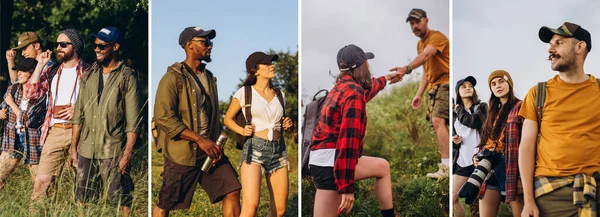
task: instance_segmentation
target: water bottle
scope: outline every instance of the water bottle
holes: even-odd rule
[[[201,169],[203,172],[207,172],[210,170],[212,163],[213,159],[211,157],[207,157],[204,162],[201,168]],[[223,132],[219,137],[216,142],[216,145],[221,148],[222,151],[223,149],[223,147],[227,140],[227,136]]]

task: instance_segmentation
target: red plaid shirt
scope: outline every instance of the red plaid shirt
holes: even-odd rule
[[[340,79],[329,93],[324,103],[312,140],[311,150],[328,149],[336,149],[336,158],[334,162],[334,178],[338,193],[341,194],[354,192],[354,178],[355,170],[358,158],[362,156],[362,140],[365,134],[367,121],[366,112],[366,103],[376,96],[386,85],[386,77],[374,78],[371,90],[364,90],[358,83],[354,81],[350,75],[344,75]]]
[[[41,133],[40,145],[43,145],[47,136],[50,126],[51,121],[53,117],[54,100],[50,86],[53,78],[60,75],[62,71],[63,65],[62,62],[58,67],[55,75],[52,74],[52,67],[48,67],[43,70],[40,76],[39,83],[34,83],[28,82],[23,85],[28,86],[28,90],[25,94],[27,95],[29,99],[38,99],[47,94],[47,112],[42,126]],[[84,64],[81,59],[80,59],[76,67],[76,69],[78,76],[78,80],[80,80],[82,73],[84,69]]]

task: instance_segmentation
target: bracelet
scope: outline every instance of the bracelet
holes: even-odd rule
[[[412,71],[413,70],[411,66],[409,65],[404,66],[407,68],[407,72],[404,74],[410,74]]]

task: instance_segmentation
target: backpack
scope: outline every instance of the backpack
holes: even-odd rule
[[[236,124],[243,127],[247,125],[251,125],[252,118],[251,109],[252,95],[252,91],[251,86],[243,86],[244,90],[244,98],[245,104],[238,112],[234,117]],[[242,150],[244,145],[248,138],[253,136],[243,136],[239,134],[236,134],[236,149]],[[282,106],[283,108],[283,116],[280,122],[283,122],[283,117],[286,117],[285,110],[285,104],[280,89],[274,88],[277,98]],[[241,109],[245,109],[245,117]]]
[[[310,152],[310,147],[314,130],[318,122],[320,114],[321,109],[329,92],[328,90],[322,89],[316,93],[313,97],[312,101],[308,104],[306,106],[305,112],[303,116],[302,133],[302,144],[301,151],[302,155],[301,164],[301,173],[302,177],[310,176],[308,165]],[[321,92],[325,92],[324,96],[317,98],[317,97]]]
[[[151,121],[151,127],[152,143],[159,153],[162,151],[158,143],[158,134],[159,130],[155,123],[154,116]],[[176,81],[176,86],[177,90],[181,90],[182,93],[184,88],[183,85],[186,81],[186,76],[182,74],[183,72],[176,76],[175,75]],[[187,109],[191,111],[191,107],[189,104]],[[189,97],[188,100],[189,102]]]
[[[538,129],[538,142],[539,142],[541,122],[543,114],[543,110],[545,102],[546,92],[546,86],[547,82],[545,81],[543,82],[538,82],[537,86],[536,87],[536,94],[535,105],[537,117]],[[600,78],[597,78],[598,85],[600,88]]]

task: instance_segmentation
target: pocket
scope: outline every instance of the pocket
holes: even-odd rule
[[[266,142],[261,140],[253,139],[252,139],[247,140],[251,142],[251,144],[252,148],[251,148],[254,152],[254,150],[260,152],[264,150],[266,146]]]
[[[160,176],[163,176],[163,183],[162,187],[160,191],[160,200],[173,203],[171,202],[177,202],[179,201],[182,183],[182,174],[173,173],[168,171],[163,171]]]

